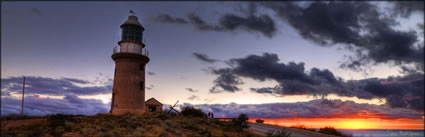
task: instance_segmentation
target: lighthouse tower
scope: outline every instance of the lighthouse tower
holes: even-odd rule
[[[145,113],[145,66],[149,61],[148,52],[145,48],[145,44],[143,42],[143,35],[144,27],[139,23],[137,16],[132,15],[120,26],[122,30],[121,39],[118,43],[119,46],[114,48],[112,58],[115,62],[115,72],[114,77],[112,99],[110,112],[113,114],[136,113]]]

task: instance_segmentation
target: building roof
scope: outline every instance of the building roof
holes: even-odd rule
[[[138,20],[137,16],[132,15],[127,17],[129,18],[120,26],[122,27],[124,25],[135,25],[143,28],[144,29],[140,22]]]
[[[146,101],[145,100],[145,104],[158,104],[163,105],[163,104],[159,102],[159,101],[152,97],[153,98],[151,98]]]

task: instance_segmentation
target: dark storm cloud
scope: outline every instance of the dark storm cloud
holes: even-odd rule
[[[210,25],[205,22],[200,16],[194,13],[190,13],[188,17],[191,23],[198,29],[204,31],[234,31],[238,29],[246,30],[248,32],[259,32],[263,34],[264,36],[268,37],[272,37],[275,33],[277,29],[276,29],[274,21],[272,20],[270,16],[266,15],[262,15],[258,16],[251,14],[246,17],[244,17],[233,14],[228,13],[221,16],[218,21],[218,24],[214,25]]]
[[[272,94],[274,89],[270,87],[266,87],[262,88],[251,88],[249,89],[253,92],[264,94],[262,93],[267,93]]]
[[[401,15],[403,17],[407,17],[413,13],[414,12],[424,12],[424,2],[422,1],[391,1],[393,2],[395,7],[394,8],[393,12],[397,15]]]
[[[73,94],[78,95],[91,95],[111,93],[112,89],[112,85],[98,86],[87,86],[81,87],[76,84],[93,84],[84,80],[69,78],[65,78],[57,79],[45,77],[30,76],[26,77],[25,88],[26,93],[33,94],[59,95]],[[23,77],[10,77],[8,78],[2,78],[1,83],[3,89],[10,92],[18,93],[22,93],[22,83]]]
[[[154,85],[150,84],[152,85],[150,85],[147,87],[145,88],[148,90],[150,90],[154,88]]]
[[[39,9],[35,8],[31,8],[31,11],[36,14],[40,16],[44,16],[44,15]]]
[[[192,25],[193,24],[198,30],[206,31],[210,30],[219,31],[222,29],[215,26],[209,25],[197,14],[195,13],[191,13],[187,15],[188,19]]]
[[[256,104],[238,104],[234,103],[226,104],[204,104],[192,105],[187,103],[179,106],[180,107],[189,106],[193,106],[202,110],[205,112],[213,112],[215,115],[215,117],[223,117],[232,118],[237,116],[242,113],[248,114],[249,117],[256,118],[260,117],[263,118],[290,118],[294,117],[303,118],[313,118],[322,117],[326,118],[331,117],[338,117],[343,118],[355,116],[361,117],[361,116],[369,118],[373,117],[376,118],[409,118],[420,119],[424,111],[420,112],[409,109],[401,108],[392,108],[386,105],[359,104],[352,101],[330,100],[322,99],[319,99],[306,102],[286,103]]]
[[[155,75],[156,73],[149,71],[148,70],[148,75]]]
[[[423,72],[423,62],[424,54],[423,43],[417,43],[418,37],[414,31],[401,31],[395,30],[391,27],[399,23],[392,17],[388,17],[378,11],[378,7],[366,2],[313,2],[306,8],[300,6],[293,2],[281,2],[277,3],[263,3],[262,5],[271,9],[284,21],[289,24],[298,31],[301,36],[306,39],[323,46],[332,46],[336,44],[345,44],[346,48],[357,52],[356,58],[340,66],[355,69],[371,63],[386,63],[393,62],[397,65],[402,65],[405,63],[412,63],[416,65],[418,70]],[[401,9],[406,9],[410,15],[411,8],[406,8],[406,4],[398,8]],[[415,4],[409,3],[410,7]],[[423,1],[422,3],[422,12],[423,10]]]
[[[167,23],[182,24],[186,24],[188,23],[185,19],[181,18],[174,18],[167,14],[162,14],[158,16],[155,18],[155,22],[156,21],[163,23]]]
[[[245,77],[260,81],[270,80],[274,80],[280,83],[280,88],[275,88],[281,92],[285,91],[287,95],[288,94],[307,94],[307,92],[316,93],[317,89],[313,87],[329,87],[326,85],[339,85],[340,81],[328,70],[321,70],[316,68],[312,68],[310,74],[305,72],[304,63],[300,63],[290,62],[286,64],[284,63],[279,63],[279,60],[276,54],[264,53],[262,56],[250,55],[244,58],[232,59],[227,62],[232,66],[231,68],[213,69],[212,72],[220,76],[213,82],[217,85],[213,89],[216,87],[221,87],[225,91],[233,92],[240,89],[236,86],[243,83],[239,77]],[[321,92],[325,92],[325,90]]]
[[[225,30],[227,30],[234,31],[234,30],[239,28],[244,29],[249,32],[249,31],[260,32],[265,36],[268,37],[272,37],[275,33],[277,29],[276,29],[274,21],[267,15],[256,16],[254,15],[250,15],[247,17],[242,17],[232,14],[226,14],[221,17],[219,21],[219,25]]]
[[[190,88],[186,88],[187,91],[192,92],[198,92],[200,91]]]
[[[353,81],[351,82],[357,82],[361,85],[360,89],[373,95],[372,97],[377,97],[386,98],[389,105],[395,107],[410,108],[423,111],[424,107],[424,74],[411,74],[401,77],[390,77],[385,79],[381,79],[373,78],[363,80]]]
[[[101,103],[103,101],[92,99],[82,99],[74,95],[66,95],[63,99],[41,98],[37,96],[29,96],[25,97],[24,113],[28,115],[44,115],[61,113],[68,114],[78,114],[93,115],[99,113],[104,113],[109,111],[110,105]],[[14,98],[10,97],[2,97],[1,102],[2,100],[1,111],[1,115],[14,114],[19,114],[21,111],[21,99]]]
[[[180,18],[173,18],[168,15],[164,14],[157,16],[156,20],[162,23],[172,23],[187,24],[187,22],[195,26],[196,29],[203,31],[229,31],[244,30],[248,32],[258,32],[265,36],[270,38],[274,36],[274,35],[277,30],[275,23],[270,16],[264,14],[260,15],[256,15],[256,6],[252,4],[248,6],[248,11],[246,16],[242,16],[230,13],[223,14],[219,18],[217,24],[213,25],[209,24],[199,15],[195,13],[191,13],[187,15],[187,20]]]
[[[304,63],[297,63],[293,62],[285,63],[280,63],[276,54],[266,53],[262,55],[250,55],[244,58],[229,59],[228,63],[229,67],[217,69],[211,69],[212,74],[219,76],[214,81],[215,86],[209,91],[213,93],[217,93],[216,88],[222,88],[218,91],[234,92],[241,89],[237,86],[243,83],[242,78],[248,78],[262,82],[268,80],[272,80],[280,83],[274,87],[250,88],[251,91],[263,94],[270,94],[278,96],[291,95],[317,95],[321,96],[330,94],[334,94],[342,96],[353,97],[353,96],[364,99],[381,98],[387,99],[387,104],[393,107],[398,107],[409,108],[417,110],[423,110],[424,90],[424,75],[419,73],[396,77],[389,77],[385,79],[372,78],[359,80],[351,80],[345,81],[341,78],[337,77],[330,71],[326,69],[311,68],[309,71],[305,70]]]
[[[1,91],[1,96],[3,97],[12,95],[10,93],[10,92],[2,90]]]
[[[200,100],[199,96],[193,95],[192,94],[189,98],[188,96],[188,100],[193,100],[191,101],[196,100]]]
[[[215,81],[214,79],[214,88],[213,86],[210,90],[210,93],[220,93],[224,91],[229,92],[234,92],[242,90],[238,87],[236,86],[243,84],[242,80],[237,76],[233,74],[232,73],[229,69],[221,69],[219,70],[213,70],[213,74],[214,73],[217,75],[219,75]]]
[[[268,37],[273,37],[277,29],[274,21],[269,15],[265,14],[258,15],[257,8],[261,8],[270,9],[279,18],[294,28],[303,38],[311,41],[319,45],[328,47],[330,46],[341,45],[345,48],[356,53],[339,66],[341,67],[360,71],[365,69],[369,66],[381,63],[393,65],[401,67],[407,73],[414,73],[419,72],[423,73],[424,69],[424,46],[423,42],[418,41],[418,35],[415,30],[397,30],[393,28],[401,23],[395,17],[380,11],[378,6],[367,2],[319,2],[315,1],[302,6],[297,2],[260,2],[245,4],[248,6],[242,6],[246,11],[245,16],[228,13],[222,14],[218,19],[216,24],[208,24],[200,15],[193,13],[189,14],[187,21],[194,25],[198,30],[207,31],[234,31],[240,29],[250,32],[259,32]],[[395,6],[389,10],[397,15],[407,16],[417,11],[423,13],[424,9],[422,1],[410,2],[397,2],[392,2]]]
[[[213,59],[209,57],[209,56],[205,54],[199,53],[194,52],[193,55],[195,57],[199,60],[203,61],[204,62],[210,63],[214,63],[218,61],[217,59]]]
[[[91,83],[86,80],[83,80],[71,78],[62,78],[65,80],[76,83],[81,84],[88,84]]]

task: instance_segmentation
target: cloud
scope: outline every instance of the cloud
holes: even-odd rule
[[[32,12],[40,16],[44,16],[44,13],[39,10],[40,9],[35,8],[31,8],[31,12]]]
[[[150,90],[154,88],[154,85],[151,84],[151,85],[145,88],[148,90]]]
[[[422,1],[393,1],[391,2],[395,5],[394,6],[393,14],[402,16],[403,17],[407,17],[413,13],[416,12],[424,12],[424,2]]]
[[[305,72],[304,63],[300,63],[290,62],[287,64],[278,62],[279,60],[276,54],[264,53],[262,56],[250,55],[244,58],[231,59],[227,62],[234,67],[228,68],[216,69],[212,69],[212,73],[218,75],[218,78],[213,82],[217,85],[212,89],[216,89],[216,87],[222,87],[222,90],[232,92],[240,90],[237,86],[243,83],[239,77],[245,77],[260,81],[270,80],[274,80],[281,83],[282,90],[286,92],[285,94],[298,94],[302,92],[311,92],[313,93],[317,90],[312,86],[318,87],[322,87],[327,85],[332,84],[338,85],[340,81],[328,70],[320,70],[316,68],[312,68],[310,74]]]
[[[219,22],[219,26],[225,30],[229,30],[232,31],[238,28],[244,29],[248,32],[259,32],[263,34],[265,36],[270,38],[273,37],[277,30],[274,20],[269,16],[264,14],[262,15],[256,16],[257,8],[258,7],[253,4],[249,4],[247,11],[247,15],[246,17],[242,17],[237,15],[228,13],[220,17]]]
[[[265,14],[258,15],[257,8],[262,8],[270,10],[282,21],[287,23],[295,29],[304,39],[309,40],[321,46],[329,47],[337,45],[352,51],[355,55],[347,57],[344,63],[339,64],[341,68],[346,68],[359,71],[365,70],[368,66],[382,63],[400,67],[407,73],[424,73],[424,43],[418,40],[419,36],[415,30],[398,30],[394,29],[395,26],[400,25],[400,21],[394,16],[386,14],[384,9],[382,12],[379,7],[369,2],[312,2],[302,5],[297,2],[268,2],[264,3],[258,2],[256,3],[249,3],[243,6],[245,16],[238,15],[231,13],[227,13],[220,15],[215,25],[208,24],[201,16],[195,13],[188,14],[187,19],[188,24],[194,25],[198,30],[207,31],[227,31],[244,30],[247,32],[258,32],[267,37],[274,37],[277,30],[275,21],[269,15]],[[424,12],[423,1],[413,2],[391,2],[395,5],[388,10],[395,15],[400,15],[406,17],[415,12]]]
[[[156,73],[148,71],[148,75],[155,75]]]
[[[395,77],[389,77],[385,79],[381,79],[373,78],[355,81],[350,82],[355,82],[359,85],[359,89],[372,94],[372,97],[379,97],[386,98],[388,104],[393,107],[410,108],[420,111],[424,110],[424,80],[424,74],[410,74],[410,75]],[[405,99],[409,97],[411,99]]]
[[[274,36],[277,30],[275,23],[270,16],[264,14],[260,15],[256,15],[256,6],[252,4],[248,6],[248,11],[246,16],[242,16],[234,14],[228,13],[221,15],[218,20],[217,24],[213,25],[208,24],[197,14],[193,12],[187,15],[187,20],[180,18],[174,18],[168,15],[163,14],[158,16],[157,19],[158,22],[165,23],[192,24],[197,29],[203,31],[214,31],[223,32],[227,31],[230,32],[238,30],[243,30],[247,32],[251,32],[260,33],[265,36],[270,38]]]
[[[78,86],[81,84],[93,84],[87,81],[78,79],[70,78],[63,78],[57,79],[45,77],[31,76],[27,76],[25,86],[25,92],[29,94],[34,94],[57,95],[64,95],[68,94],[83,95],[87,95],[106,94],[112,92],[112,83],[102,86]],[[22,83],[23,77],[10,77],[1,79],[2,90],[4,90],[13,93],[22,93]]]
[[[247,32],[259,32],[265,36],[270,38],[274,36],[274,35],[277,30],[274,22],[269,15],[262,15],[258,16],[251,14],[245,17],[240,16],[233,14],[228,13],[221,16],[218,21],[218,24],[214,25],[210,25],[205,22],[200,16],[194,13],[192,13],[188,15],[189,22],[190,21],[198,30],[207,31],[229,31],[244,30]]]
[[[262,8],[274,12],[277,18],[293,27],[303,38],[324,47],[341,46],[353,52],[354,55],[348,56],[344,62],[340,64],[340,68],[346,68],[359,71],[365,70],[369,66],[381,63],[388,64],[401,67],[407,73],[424,73],[424,43],[418,40],[419,36],[415,30],[395,30],[395,26],[400,25],[400,21],[394,16],[387,14],[376,5],[369,2],[312,2],[302,5],[297,2],[257,2],[255,3],[249,3],[243,6],[245,16],[238,15],[231,13],[223,13],[217,20],[218,23],[214,25],[209,24],[199,15],[195,13],[190,13],[187,17],[188,24],[194,25],[198,30],[207,31],[227,31],[244,30],[247,32],[258,32],[267,37],[274,37],[277,30],[275,21],[269,15],[265,14],[258,15],[257,8]],[[423,12],[423,2],[391,2],[395,5],[388,10],[397,15],[407,16],[415,12]]]
[[[190,95],[192,96],[188,97],[188,99],[193,101],[194,100],[200,100],[200,97],[195,95]]]
[[[207,98],[203,100],[204,102],[208,104],[209,103],[213,102],[215,99],[213,98]]]
[[[187,91],[192,92],[198,92],[200,91],[190,88],[186,88]]]
[[[210,90],[210,93],[220,93],[224,91],[230,92],[234,92],[242,90],[238,87],[236,86],[243,84],[243,82],[241,79],[225,69],[221,69],[223,70],[213,70],[213,74],[214,73],[220,76],[215,80],[214,81],[214,88],[213,86]]]
[[[394,30],[393,26],[398,24],[395,18],[388,16],[378,11],[379,7],[366,2],[313,2],[308,6],[304,8],[296,3],[290,2],[278,2],[274,3],[263,3],[262,5],[269,8],[275,12],[277,16],[297,30],[300,35],[305,39],[309,40],[322,46],[332,46],[342,44],[346,48],[356,52],[356,56],[351,58],[340,67],[358,70],[367,64],[386,63],[393,63],[401,66],[412,63],[416,65],[416,71],[423,72],[424,52],[423,43],[418,43],[418,37],[414,30],[404,31]],[[410,11],[403,3],[399,9]],[[412,2],[406,5],[415,5]],[[423,1],[422,3],[422,11],[423,9]]]
[[[105,113],[109,111],[111,105],[103,104],[101,100],[91,99],[83,99],[78,97],[74,95],[65,95],[64,99],[41,98],[37,96],[29,96],[25,97],[24,114],[31,115],[44,115],[61,113],[66,114],[76,114],[93,115],[99,113]],[[20,114],[21,110],[21,99],[10,97],[2,97],[1,100],[2,103],[1,108],[1,115],[14,114]]]
[[[217,59],[213,59],[209,57],[209,56],[205,54],[199,53],[194,52],[193,55],[195,57],[199,60],[207,63],[214,63],[218,61]]]
[[[1,96],[3,97],[12,95],[10,93],[10,92],[2,90],[1,91]]]
[[[154,20],[162,23],[180,24],[186,24],[188,23],[185,19],[181,18],[174,18],[167,14],[160,14],[162,15],[158,15],[157,18],[156,16]]]
[[[263,88],[250,88],[251,91],[254,92],[263,94],[266,93],[272,94],[275,89],[270,87],[265,87]]]
[[[225,117],[229,118],[236,117],[240,114],[243,113],[247,114],[249,117],[274,118],[288,118],[292,117],[305,118],[326,118],[330,117],[339,118],[351,118],[355,117],[368,118],[386,118],[390,119],[395,118],[409,118],[420,119],[423,114],[423,111],[421,112],[403,108],[392,108],[386,105],[359,104],[352,101],[331,100],[323,99],[318,99],[306,102],[286,103],[255,104],[238,104],[234,103],[224,104],[199,104],[195,105],[189,104],[183,104],[178,106],[181,108],[189,105],[200,109],[206,112],[214,112],[216,117]],[[295,114],[292,112],[298,112]]]
[[[385,98],[388,105],[394,107],[415,109],[420,111],[424,109],[424,74],[418,73],[395,77],[391,76],[384,79],[372,78],[357,80],[345,80],[336,76],[330,71],[326,69],[311,68],[309,71],[305,70],[304,63],[297,63],[293,62],[285,63],[280,63],[277,54],[265,53],[262,55],[249,55],[243,58],[238,58],[227,60],[229,67],[217,69],[210,68],[211,73],[218,76],[213,82],[215,85],[210,89],[210,93],[233,92],[241,90],[238,86],[243,84],[242,78],[249,78],[261,82],[268,80],[277,81],[278,85],[271,87],[249,88],[253,92],[264,94],[270,94],[278,96],[293,95],[314,95],[325,96],[329,94],[335,94],[341,96],[351,97],[355,96],[362,99]],[[413,98],[413,100],[403,100],[403,98]]]

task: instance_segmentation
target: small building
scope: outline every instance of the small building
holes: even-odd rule
[[[146,112],[161,112],[162,110],[163,104],[159,102],[159,101],[154,98],[152,98],[148,99],[146,102],[145,100],[145,104]]]

